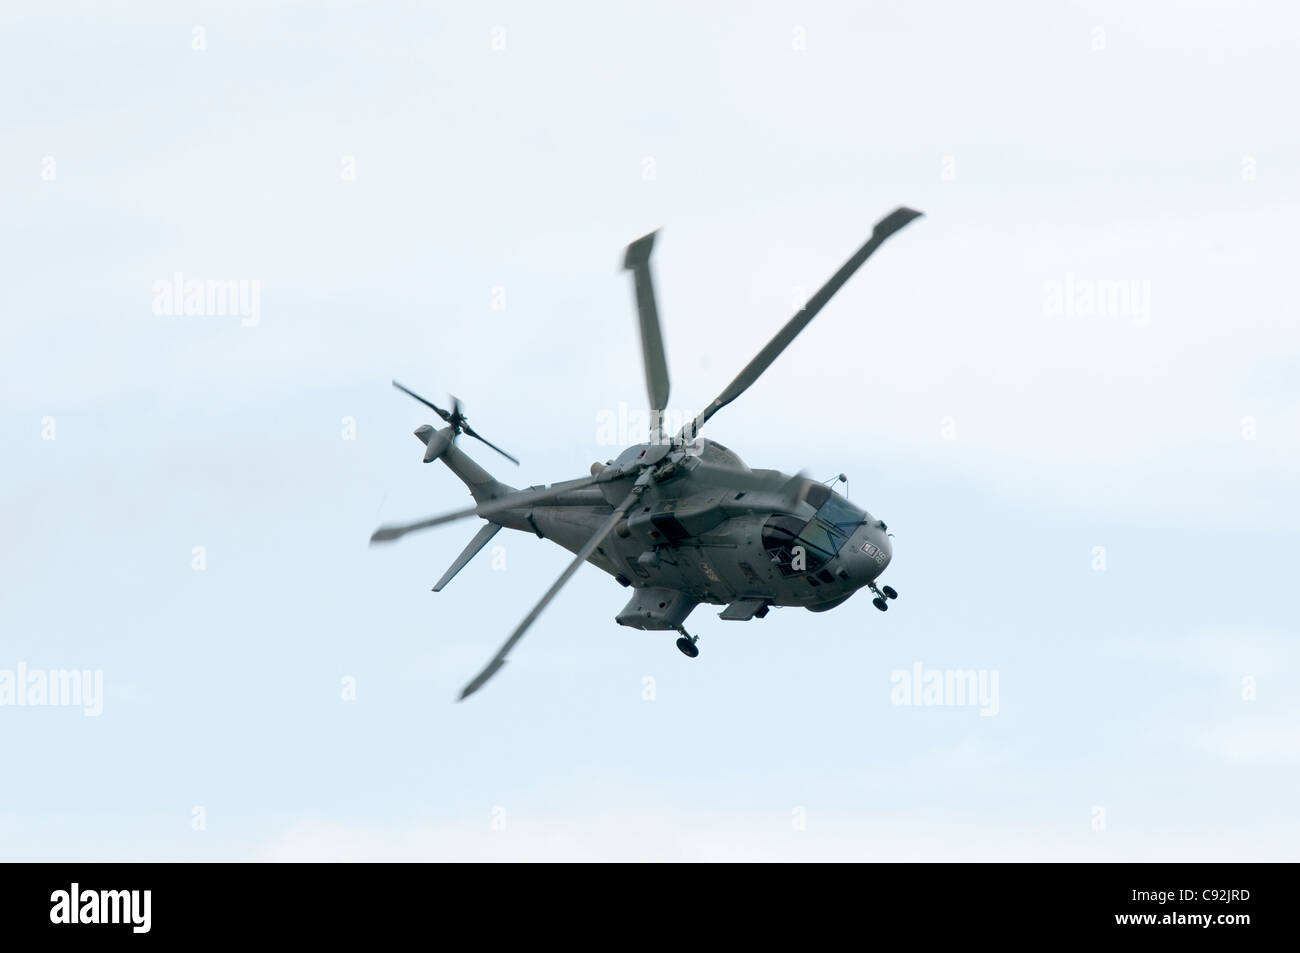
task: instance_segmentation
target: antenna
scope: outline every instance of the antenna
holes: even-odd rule
[[[845,484],[846,489],[845,494],[846,500],[848,497],[848,478],[844,473],[840,473],[835,476],[827,480],[822,481],[824,485],[828,485],[833,489],[836,484],[841,482]]]

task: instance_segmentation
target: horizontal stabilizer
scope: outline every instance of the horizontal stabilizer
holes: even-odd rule
[[[488,523],[481,527],[469,543],[434,587],[432,591],[437,592],[441,591],[446,585],[493,537],[502,528],[500,524]]]

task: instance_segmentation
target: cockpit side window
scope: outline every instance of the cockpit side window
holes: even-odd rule
[[[866,519],[865,513],[822,485],[812,485],[805,499],[819,507],[813,519],[806,521],[788,514],[775,514],[765,523],[762,534],[763,545],[783,575],[790,576],[806,571],[816,571],[836,556],[847,540]],[[801,569],[794,569],[796,547],[802,547],[804,557]]]
[[[778,514],[768,519],[763,528],[762,537],[764,547],[770,551],[783,548],[789,549],[803,526],[803,521],[793,516]]]
[[[798,537],[798,542],[804,544],[810,556],[815,552],[820,559],[819,566],[834,557],[847,537],[836,532],[826,524],[814,518],[803,528]],[[810,560],[808,568],[812,568]]]
[[[795,547],[801,545],[798,536],[804,525],[804,521],[800,518],[784,514],[778,514],[769,518],[764,525],[762,533],[762,545],[783,576],[789,576],[801,571],[794,568]],[[805,554],[805,563],[804,570],[812,567]]]
[[[763,527],[762,544],[783,575],[787,576],[819,570],[833,557],[844,541],[831,528],[815,519],[806,523],[800,518],[788,515],[779,514],[770,518]],[[801,550],[803,558],[797,562],[795,556]]]

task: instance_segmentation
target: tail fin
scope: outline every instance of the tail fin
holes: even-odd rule
[[[506,493],[513,492],[515,488],[499,481],[453,444],[449,444],[439,457],[447,466],[467,487],[476,503],[480,503],[493,499]],[[438,431],[427,425],[423,425],[415,431],[415,435],[427,446],[431,439],[440,434],[449,435],[450,428]]]

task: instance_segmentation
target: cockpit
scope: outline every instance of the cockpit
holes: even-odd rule
[[[838,554],[844,544],[860,525],[868,519],[867,514],[822,484],[811,484],[804,499],[817,510],[810,520],[787,514],[777,514],[767,519],[762,532],[762,544],[784,577],[820,569]],[[796,559],[796,547],[801,547],[802,559]]]

